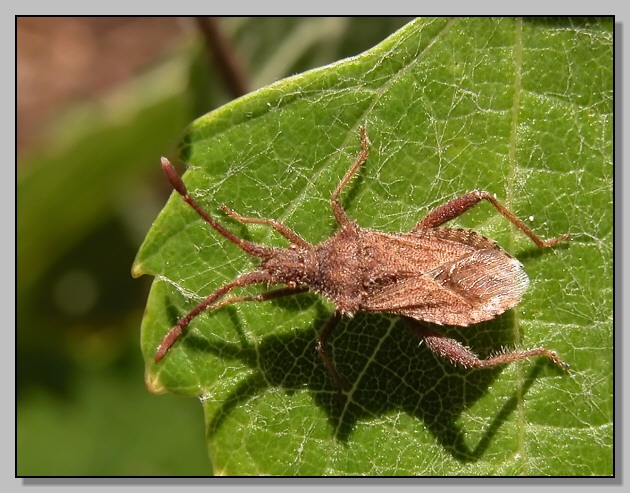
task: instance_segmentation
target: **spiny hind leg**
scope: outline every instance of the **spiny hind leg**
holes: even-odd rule
[[[569,235],[564,235],[548,240],[543,240],[538,236],[526,225],[502,204],[489,192],[476,190],[455,198],[439,206],[430,212],[413,228],[413,232],[428,228],[434,228],[459,216],[483,200],[490,202],[501,214],[524,233],[539,247],[550,247],[569,239]]]
[[[505,352],[485,359],[481,359],[468,348],[458,341],[440,334],[417,322],[407,318],[404,318],[405,323],[407,324],[412,333],[434,353],[453,364],[459,366],[466,368],[488,368],[538,356],[544,356],[564,370],[568,370],[569,365],[560,358],[555,352],[542,347],[526,350],[510,352]]]

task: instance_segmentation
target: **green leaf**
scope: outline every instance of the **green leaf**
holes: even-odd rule
[[[541,251],[486,203],[452,222],[493,238],[522,261],[532,283],[520,306],[497,319],[467,328],[443,328],[484,357],[507,347],[547,347],[557,351],[573,368],[567,375],[541,359],[483,371],[465,371],[440,360],[414,338],[396,318],[364,313],[343,321],[334,333],[328,349],[348,390],[348,400],[340,405],[332,381],[315,352],[317,332],[334,308],[332,304],[311,293],[269,302],[233,304],[198,316],[160,364],[152,363],[156,348],[169,328],[210,293],[239,274],[255,269],[258,262],[215,233],[175,193],[156,221],[135,259],[134,275],[155,275],[142,328],[142,348],[146,361],[146,378],[150,389],[199,397],[205,409],[208,448],[217,475],[612,475],[612,19],[588,19],[437,18],[415,20],[369,52],[273,84],[202,117],[191,125],[182,153],[189,168],[183,180],[204,207],[240,236],[265,245],[286,246],[286,241],[263,225],[240,225],[216,209],[222,202],[245,216],[277,218],[315,244],[336,230],[329,202],[330,194],[360,150],[358,127],[366,125],[371,144],[369,160],[340,197],[347,212],[363,227],[387,231],[409,231],[429,210],[473,188],[489,190],[545,239],[569,232],[571,243]],[[253,287],[241,292],[256,293],[266,289]]]

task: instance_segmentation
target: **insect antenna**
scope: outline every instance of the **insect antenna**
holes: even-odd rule
[[[173,166],[167,158],[162,157],[161,162],[162,168],[168,180],[175,190],[183,197],[184,201],[194,209],[210,226],[227,239],[239,247],[244,251],[254,256],[261,258],[269,257],[271,249],[262,246],[238,237],[219,223],[192,198],[181,178]]]

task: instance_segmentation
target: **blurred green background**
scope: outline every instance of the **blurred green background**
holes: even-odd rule
[[[17,195],[18,278],[17,295],[17,476],[186,475],[209,475],[212,471],[206,451],[202,408],[195,400],[172,395],[152,396],[143,385],[144,366],[139,347],[140,324],[151,278],[131,279],[130,270],[137,248],[171,192],[159,168],[159,155],[175,151],[187,123],[235,98],[281,78],[360,53],[372,47],[408,22],[409,18],[105,18],[17,18],[18,144]]]

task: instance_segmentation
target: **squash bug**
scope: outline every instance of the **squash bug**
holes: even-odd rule
[[[563,368],[569,367],[556,353],[543,347],[498,354],[483,360],[461,343],[417,322],[422,321],[440,325],[468,326],[494,318],[519,303],[530,282],[521,263],[491,240],[470,229],[440,227],[446,222],[462,214],[483,200],[493,205],[497,211],[529,237],[539,247],[551,247],[570,238],[566,234],[545,242],[487,191],[473,191],[453,199],[429,212],[409,233],[389,233],[365,229],[349,218],[339,199],[340,194],[368,157],[369,143],[365,128],[360,127],[361,151],[331,195],[332,211],[339,228],[332,236],[318,244],[312,245],[287,226],[273,219],[244,217],[224,205],[219,206],[223,212],[240,223],[268,225],[290,242],[287,248],[263,246],[238,237],[217,221],[192,198],[180,177],[167,159],[162,157],[162,167],[171,185],[183,198],[213,229],[247,253],[260,259],[257,270],[240,275],[211,293],[172,327],[156,351],[155,362],[162,360],[192,320],[203,311],[217,309],[225,305],[249,301],[263,301],[310,291],[318,293],[333,302],[337,309],[319,331],[316,350],[341,395],[344,383],[326,350],[328,339],[342,316],[351,316],[359,311],[387,313],[402,316],[417,337],[435,353],[454,364],[469,368],[486,368],[537,356],[544,356]],[[284,287],[249,296],[224,297],[237,287],[277,284]]]

